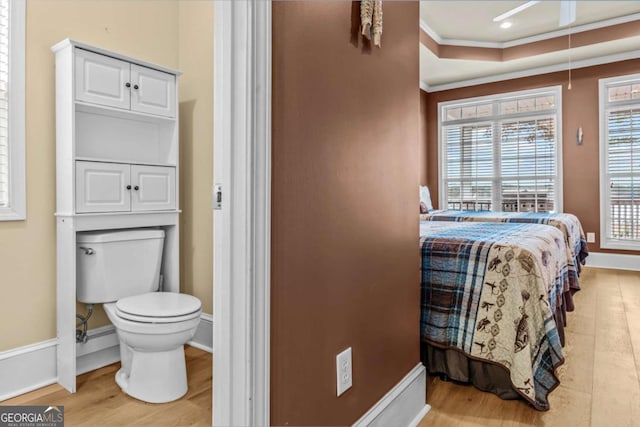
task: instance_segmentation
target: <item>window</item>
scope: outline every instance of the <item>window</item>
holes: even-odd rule
[[[440,207],[449,209],[511,211],[557,212],[562,210],[561,201],[561,86],[439,103],[439,148],[441,169],[440,196]]]
[[[0,0],[0,220],[18,220],[25,219],[25,169],[24,120],[25,116],[24,107],[24,58],[25,0]]]
[[[640,74],[600,80],[600,147],[601,227],[601,247],[616,249],[640,249]]]

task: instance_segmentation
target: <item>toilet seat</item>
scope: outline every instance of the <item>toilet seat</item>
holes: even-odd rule
[[[115,310],[118,317],[135,322],[150,323],[172,323],[185,321],[199,316],[201,309],[201,303],[199,299],[190,295],[170,292],[152,292],[144,294],[123,298],[116,303]]]

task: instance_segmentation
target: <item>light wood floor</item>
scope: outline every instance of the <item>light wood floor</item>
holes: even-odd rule
[[[428,378],[427,395],[432,409],[420,423],[419,427],[442,426],[511,426],[538,425],[543,426],[640,426],[640,273],[586,268],[581,277],[581,291],[575,295],[576,311],[569,314],[566,332],[565,363],[558,371],[562,384],[550,395],[551,409],[547,412],[536,411],[522,401],[504,401],[489,393],[482,392],[472,387],[443,382],[436,378]],[[210,354],[185,345],[189,382],[189,392],[184,398],[172,403],[158,405],[141,402],[122,393],[113,379],[119,363],[79,376],[77,394],[70,394],[56,384],[3,402],[4,405],[64,405],[66,426],[211,426],[212,397],[211,393],[212,359]]]
[[[522,401],[504,401],[490,393],[482,392],[471,386],[459,385],[429,377],[427,381],[427,401],[433,407],[418,426],[516,426],[530,425],[543,426],[604,426],[608,427],[629,426],[640,426],[640,272],[628,272],[586,268],[580,280],[582,290],[575,295],[576,310],[568,315],[568,324],[566,332],[565,364],[558,369],[561,385],[549,395],[551,408],[548,412],[536,411]]]
[[[183,398],[173,402],[162,404],[154,404],[142,402],[124,394],[114,380],[115,373],[120,367],[120,362],[77,377],[77,393],[71,394],[56,384],[2,402],[3,405],[64,405],[65,426],[211,426],[212,404],[212,354],[186,345],[185,350],[189,390]]]

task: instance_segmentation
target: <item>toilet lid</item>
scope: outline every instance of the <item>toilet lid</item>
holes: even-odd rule
[[[201,301],[197,298],[190,295],[170,292],[153,292],[144,294],[127,297],[120,300],[116,303],[116,308],[119,314],[126,318],[128,315],[146,318],[169,318],[182,317],[197,312],[201,309]]]

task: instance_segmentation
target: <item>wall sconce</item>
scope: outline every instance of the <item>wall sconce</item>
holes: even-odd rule
[[[583,131],[582,127],[579,127],[577,130],[576,135],[577,143],[578,145],[582,145],[583,141]]]

